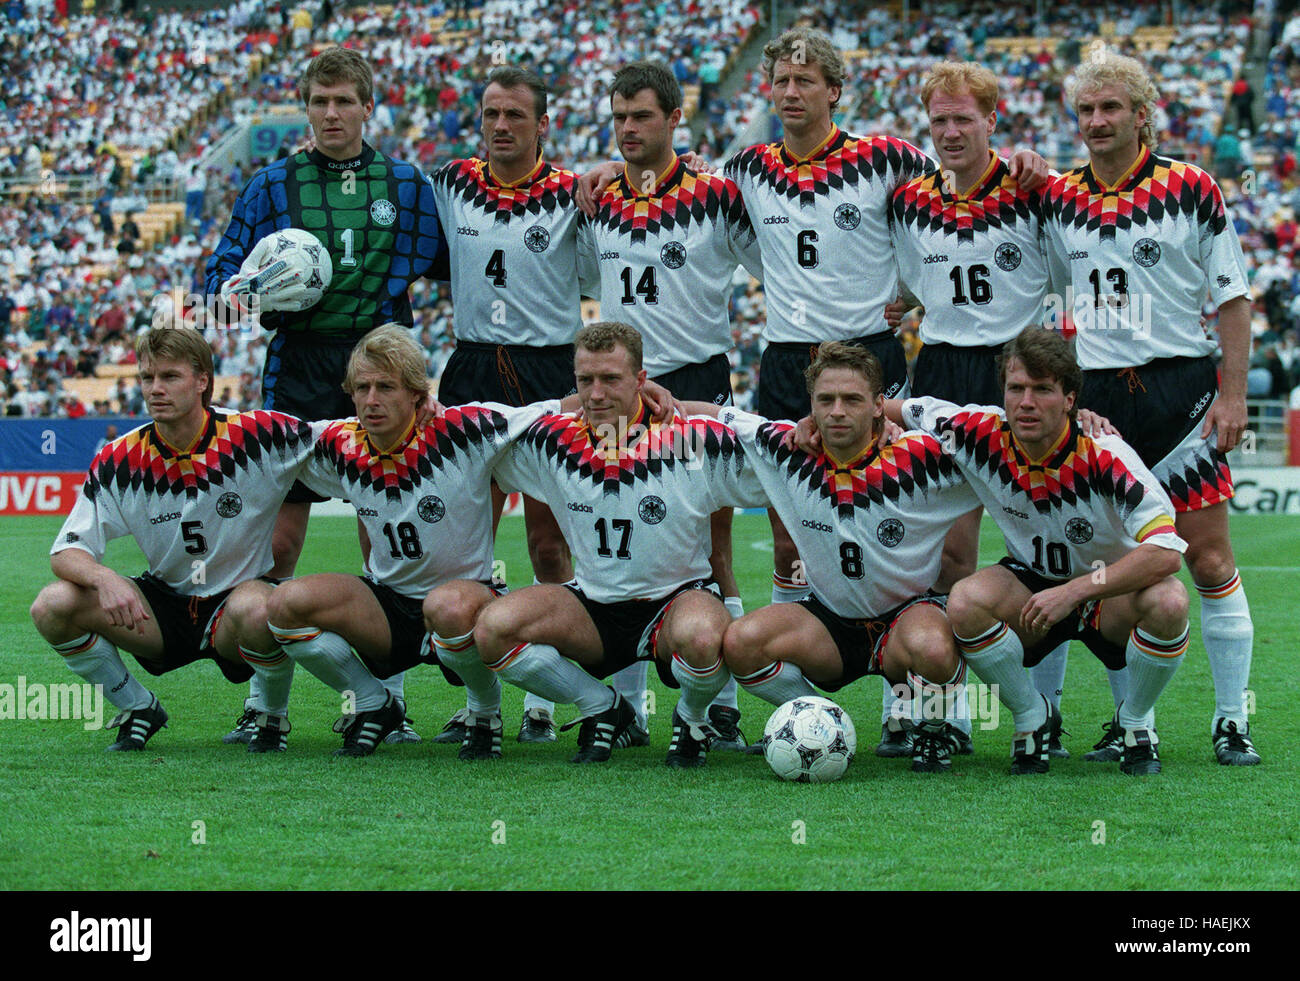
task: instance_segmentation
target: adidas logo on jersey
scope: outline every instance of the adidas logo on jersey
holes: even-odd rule
[[[762,223],[766,225],[782,224],[789,223],[790,219],[786,216],[771,216],[763,218]]]
[[[814,530],[829,533],[833,533],[834,530],[831,526],[821,522],[806,519],[801,521],[801,526]]]
[[[566,509],[576,512],[589,513],[594,513],[593,509],[591,506],[584,504],[572,502],[566,502]]]
[[[1029,515],[1027,514],[1007,506],[1003,507],[1004,512],[1025,520],[1029,520]]]
[[[179,519],[181,516],[181,512],[173,512],[150,518],[150,525],[157,525],[173,520]]]
[[[456,231],[458,235],[477,237],[480,233],[471,227],[465,226],[458,226]]]
[[[1072,251],[1068,253],[1067,258],[1071,261],[1088,259],[1089,253],[1085,250],[1080,251]]]
[[[368,516],[373,517],[378,517],[378,511],[374,509],[365,507],[359,507],[355,509],[357,514],[360,517]]]
[[[603,252],[599,254],[599,260],[616,260],[620,257],[620,253],[616,251],[609,252]]]
[[[923,264],[931,264],[950,261],[948,256],[945,254],[934,254],[923,257]]]

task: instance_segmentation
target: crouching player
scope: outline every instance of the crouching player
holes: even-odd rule
[[[381,682],[420,663],[439,663],[438,635],[446,630],[436,620],[429,625],[434,637],[427,639],[423,603],[433,588],[453,580],[471,580],[490,595],[498,590],[492,583],[492,535],[489,484],[492,467],[516,433],[558,402],[517,409],[498,405],[468,405],[447,410],[443,416],[417,429],[416,414],[429,392],[424,355],[405,327],[390,323],[368,332],[351,352],[343,385],[355,404],[356,418],[328,423],[300,480],[315,492],[350,501],[372,544],[364,575],[315,574],[279,586],[268,607],[269,628],[293,660],[349,699],[344,712],[343,746],[335,755],[366,756],[405,719],[405,707]],[[474,718],[462,743],[461,759],[500,754],[500,685],[490,671],[457,662],[453,669],[467,685]]]
[[[812,595],[796,603],[775,604],[746,615],[729,625],[724,641],[724,662],[743,688],[776,706],[819,688],[833,693],[866,674],[884,675],[893,685],[909,684],[918,703],[911,713],[921,720],[914,733],[912,768],[919,772],[947,772],[953,754],[969,747],[968,718],[963,732],[944,716],[965,706],[964,669],[943,610],[943,599],[929,591],[939,575],[943,541],[956,520],[978,504],[977,497],[933,436],[909,432],[884,447],[878,445],[884,423],[881,363],[869,350],[837,342],[825,342],[804,374],[823,451],[816,457],[784,444],[792,426],[724,407],[717,415],[738,434],[744,452],[774,511],[789,530],[803,562]]]
[[[272,567],[271,534],[281,501],[312,451],[317,427],[277,412],[221,413],[210,409],[214,375],[212,351],[197,330],[159,329],[142,334],[136,344],[142,389],[152,422],[105,445],[93,460],[80,497],[53,545],[51,563],[57,581],[41,591],[30,611],[37,629],[73,671],[102,690],[121,713],[109,724],[121,730],[110,750],[140,750],[169,719],[160,702],[123,664],[117,649],[126,649],[149,674],[163,674],[200,659],[213,659],[228,680],[244,684],[256,673],[262,682],[253,705],[255,733],[247,748],[253,753],[283,750],[292,666],[266,629],[266,602],[273,582],[264,578]],[[131,579],[101,564],[109,540],[132,535],[147,559],[148,571]]]
[[[1126,774],[1160,772],[1153,705],[1180,665],[1188,645],[1188,600],[1185,588],[1174,578],[1187,545],[1175,532],[1173,505],[1134,451],[1117,436],[1086,437],[1076,423],[1076,401],[1082,377],[1068,342],[1054,332],[1031,326],[1005,346],[999,364],[1005,408],[954,405],[927,397],[902,402],[902,419],[936,435],[970,482],[1003,533],[1010,556],[954,585],[947,611],[964,658],[982,680],[998,687],[1000,698],[1014,715],[1013,774],[1047,772],[1049,743],[1060,731],[1060,714],[1031,684],[1027,670],[1065,639],[1080,639],[1112,670],[1128,666],[1131,684],[1119,718],[1126,731],[1120,766]]]

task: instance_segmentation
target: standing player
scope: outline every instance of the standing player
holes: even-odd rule
[[[550,414],[528,428],[496,470],[501,485],[535,490],[554,507],[576,558],[576,585],[534,585],[488,604],[479,616],[473,635],[484,664],[501,677],[551,700],[576,703],[583,717],[576,762],[604,762],[636,717],[624,697],[596,681],[641,659],[653,659],[663,683],[683,690],[673,715],[673,733],[666,764],[678,767],[703,766],[714,731],[707,709],[730,677],[721,658],[722,637],[731,618],[710,579],[707,544],[710,514],[762,496],[751,480],[741,487],[745,460],[732,430],[700,418],[653,424],[639,394],[646,378],[639,333],[625,324],[603,323],[586,327],[575,337],[575,371],[584,418]]]
[[[560,399],[574,391],[572,337],[581,325],[580,299],[596,291],[594,265],[580,262],[577,245],[578,228],[583,219],[574,199],[575,173],[548,165],[540,156],[549,127],[547,86],[533,70],[507,65],[490,72],[481,103],[481,130],[488,157],[453,160],[432,175],[431,182],[448,241],[457,342],[439,383],[440,402],[450,405],[483,400],[517,407],[545,399]],[[524,512],[528,551],[536,582],[562,583],[573,577],[569,551],[556,520],[544,504],[525,494]],[[554,741],[553,704],[528,693],[518,738],[522,742]],[[434,741],[463,741],[467,708],[451,719]],[[506,495],[492,485],[494,528],[499,520]]]
[[[873,354],[856,346],[827,341],[805,373],[823,451],[816,458],[782,444],[790,426],[726,408],[718,417],[738,434],[751,467],[772,506],[791,531],[808,570],[810,595],[797,603],[774,604],[734,621],[723,642],[726,665],[744,688],[776,706],[818,688],[835,692],[865,674],[880,674],[893,683],[911,683],[918,723],[912,744],[914,771],[945,772],[962,742],[960,733],[943,718],[964,695],[965,670],[943,611],[943,599],[930,592],[939,572],[941,545],[953,522],[978,500],[934,437],[912,432],[883,447],[877,445],[884,421],[880,363]]]
[[[1261,761],[1251,742],[1244,704],[1253,648],[1253,623],[1230,543],[1227,506],[1234,489],[1225,454],[1238,444],[1247,422],[1245,399],[1250,333],[1247,272],[1239,243],[1215,180],[1196,166],[1156,155],[1152,118],[1159,94],[1139,62],[1109,52],[1081,63],[1067,89],[1091,162],[1051,182],[1046,195],[1045,220],[1052,249],[1073,289],[1079,365],[1085,370],[1080,404],[1108,417],[1140,455],[1174,502],[1178,533],[1187,543],[1186,562],[1201,598],[1202,637],[1214,680],[1217,703],[1210,727],[1216,758],[1225,765],[1253,765]],[[1213,358],[1216,346],[1200,326],[1200,312],[1207,295],[1217,304],[1222,361],[1217,371]],[[1113,722],[1093,758],[1114,760],[1122,734]]]
[[[343,383],[355,404],[356,418],[328,423],[300,479],[314,490],[351,501],[372,544],[364,576],[317,573],[279,586],[268,605],[269,628],[293,660],[339,692],[350,692],[353,700],[339,755],[364,756],[403,721],[401,706],[380,680],[422,662],[439,663],[440,646],[427,643],[422,604],[432,589],[451,580],[466,580],[492,596],[492,533],[488,489],[491,467],[524,425],[541,415],[543,407],[518,410],[503,406],[462,406],[417,429],[416,412],[429,395],[424,354],[403,326],[389,323],[367,334],[352,351]],[[499,682],[480,665],[458,665],[476,712],[461,751],[462,760],[500,756]],[[435,642],[448,628],[434,621]]]
[[[329,250],[333,267],[333,281],[319,304],[306,311],[273,311],[262,315],[262,327],[276,332],[269,345],[263,379],[264,407],[314,420],[349,417],[353,407],[339,387],[350,351],[360,337],[383,322],[413,323],[407,289],[413,281],[430,273],[442,247],[433,189],[414,166],[388,158],[363,141],[363,129],[374,108],[372,71],[362,55],[349,49],[331,47],[312,59],[298,85],[316,146],[277,161],[253,175],[235,203],[230,224],[207,264],[207,291],[213,295],[235,274],[256,243],[274,231],[292,227],[313,232]],[[290,577],[301,553],[312,502],[324,499],[297,483],[286,499],[274,530],[275,575]],[[239,742],[247,736],[247,713],[227,739]],[[404,726],[397,739],[419,741],[413,730]],[[401,698],[401,676],[391,682],[395,694]]]
[[[37,629],[76,674],[102,689],[121,714],[109,724],[122,730],[110,750],[139,750],[169,719],[158,698],[124,667],[117,649],[127,649],[150,674],[163,674],[200,659],[212,658],[229,681],[243,683],[255,674],[263,680],[254,701],[250,752],[283,751],[288,730],[287,712],[292,666],[265,628],[265,606],[272,589],[270,532],[281,500],[312,451],[315,433],[309,424],[274,411],[219,414],[210,410],[214,373],[211,349],[196,330],[170,328],[147,331],[136,342],[142,388],[153,422],[108,443],[95,455],[80,498],[51,548],[51,565],[58,581],[43,589],[30,610]],[[109,540],[131,535],[145,555],[149,569],[139,577],[125,578],[101,564]]]
[[[1001,405],[1002,391],[996,364],[1001,348],[1030,324],[1040,323],[1050,273],[1043,238],[1041,193],[1027,190],[1011,177],[1010,166],[991,149],[989,141],[997,123],[998,83],[993,73],[974,63],[944,62],[934,66],[920,87],[941,169],[905,183],[894,192],[889,213],[891,237],[903,287],[926,309],[919,329],[923,345],[914,366],[910,389],[914,395],[931,396],[958,404]],[[981,510],[978,506],[956,523],[944,543],[942,570],[936,589],[945,594],[953,583],[976,572]],[[1060,671],[1045,682],[1050,699],[1058,706],[1068,644],[1043,664]],[[890,720],[884,742],[906,743],[906,736],[897,722]],[[1051,755],[1069,757],[1057,739]]]
[[[579,236],[584,256],[599,267],[601,312],[636,327],[644,344],[644,366],[649,376],[680,399],[724,406],[732,401],[728,350],[733,346],[728,308],[734,272],[741,263],[752,275],[762,275],[756,238],[738,190],[730,179],[694,171],[674,153],[672,137],[681,116],[681,89],[667,65],[638,61],[618,69],[610,89],[615,135],[627,166],[598,196],[596,213]],[[744,612],[732,565],[732,509],[726,508],[712,515],[710,567],[731,615],[740,617]],[[717,744],[743,748],[734,683],[729,683],[709,716],[722,735]],[[646,664],[635,667],[643,688]]]
[[[984,682],[997,686],[1001,700],[1014,713],[1013,774],[1047,772],[1051,737],[1060,730],[1060,712],[1031,685],[1026,669],[1069,637],[1081,640],[1111,669],[1128,664],[1131,686],[1119,715],[1126,734],[1119,753],[1124,773],[1141,775],[1160,772],[1153,706],[1181,662],[1188,643],[1187,595],[1175,577],[1186,543],[1175,533],[1172,504],[1132,448],[1116,436],[1084,437],[1074,418],[1081,375],[1067,341],[1056,332],[1030,326],[1005,347],[1001,362],[1005,409],[971,405],[961,407],[933,398],[910,399],[901,406],[901,417],[936,436],[969,480],[1003,533],[1010,556],[953,586],[947,611],[964,658]]]

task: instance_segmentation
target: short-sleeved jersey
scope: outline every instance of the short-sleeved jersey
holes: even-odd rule
[[[976,495],[932,435],[911,431],[883,448],[873,446],[859,458],[842,464],[824,453],[814,457],[781,444],[792,425],[724,407],[718,418],[733,429],[743,444],[747,461],[798,549],[804,574],[814,595],[839,616],[865,619],[879,616],[931,589],[938,577],[944,538],[958,517],[980,505]]]
[[[628,431],[640,437],[607,453],[598,434],[569,414],[548,414],[528,427],[495,469],[502,489],[522,491],[550,505],[573,555],[577,583],[588,598],[603,603],[634,599],[658,599],[694,580],[711,578],[709,515],[726,506],[761,506],[764,493],[745,466],[744,454],[733,430],[704,417],[678,418],[666,424],[648,423],[644,408]]]
[[[601,282],[600,297],[602,318],[629,323],[641,333],[644,347],[643,366],[652,378],[688,365],[701,363],[733,347],[728,307],[734,272],[740,263],[754,275],[761,276],[762,269],[756,237],[739,191],[731,179],[696,173],[677,159],[651,197],[637,192],[624,173],[601,193],[596,216],[585,227],[580,238],[583,254],[598,264]]]
[[[825,143],[806,158],[795,160],[780,143],[752,146],[731,157],[723,172],[739,186],[761,247],[767,315],[765,338],[770,342],[810,342],[850,339],[885,332],[884,307],[897,296],[898,268],[891,258],[888,212],[891,196],[900,185],[935,168],[934,161],[909,143],[891,136],[850,137],[834,126]]]
[[[1010,176],[1007,163],[991,153],[990,165],[967,194],[952,192],[939,171],[911,180],[893,192],[890,213],[891,236],[902,282],[926,309],[919,331],[923,343],[943,343],[959,346],[993,346],[1007,342],[1031,324],[1041,323],[1043,302],[1050,286],[1041,219],[1041,195],[1024,191]]]
[[[1072,420],[1041,461],[1028,458],[1015,439],[1000,407],[962,406],[928,397],[907,400],[903,406],[904,421],[936,436],[953,458],[1002,532],[1010,556],[1050,579],[1062,582],[1090,572],[1095,561],[1114,563],[1141,544],[1151,544],[1183,553],[1187,545],[1175,532],[1173,504],[1131,447],[1115,436],[1085,437]]]
[[[130,534],[147,559],[149,572],[183,595],[209,596],[265,574],[273,567],[271,540],[276,514],[325,424],[311,424],[277,412],[261,410],[242,413],[211,412],[193,444],[184,450],[169,446],[151,422],[109,443],[95,455],[80,496],[51,549],[51,554],[77,547],[102,561],[108,541]]]
[[[1066,307],[1075,322],[1077,358],[1083,369],[1134,367],[1158,358],[1207,356],[1216,349],[1200,325],[1201,309],[1208,295],[1217,305],[1248,293],[1247,274],[1239,240],[1227,214],[1220,189],[1210,175],[1195,166],[1155,155],[1144,146],[1128,172],[1112,188],[1101,184],[1088,165],[1051,180],[1045,192],[1044,220],[1055,261],[1065,264],[1072,293],[1066,294]]]
[[[377,451],[356,419],[329,422],[299,478],[318,493],[350,500],[372,544],[365,571],[371,578],[405,596],[422,599],[434,587],[454,579],[489,580],[492,576],[493,541],[490,484],[492,467],[525,426],[559,404],[551,402],[516,408],[492,403],[470,404],[452,408],[420,430],[413,428],[390,452]]]
[[[387,322],[414,323],[407,291],[411,282],[432,272],[443,248],[433,190],[425,176],[412,165],[388,158],[366,144],[355,160],[336,161],[313,149],[278,160],[255,174],[241,192],[233,208],[230,224],[207,264],[206,289],[215,296],[223,282],[235,273],[258,241],[274,231],[292,227],[312,232],[328,248],[333,266],[332,283],[319,303],[307,310],[262,313],[262,327],[342,336],[359,335]]]
[[[581,324],[580,295],[593,295],[597,286],[594,267],[578,265],[577,231],[586,220],[578,208],[575,195],[576,174],[539,162],[530,175],[507,185],[495,180],[486,161],[474,158],[450,161],[430,178],[450,250],[451,280],[457,338],[472,342],[540,346],[568,345]]]

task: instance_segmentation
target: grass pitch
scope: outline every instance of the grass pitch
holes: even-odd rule
[[[453,745],[382,746],[369,760],[332,759],[337,697],[304,671],[295,679],[289,752],[258,758],[219,741],[241,709],[243,693],[207,662],[156,679],[135,672],[161,696],[172,720],[142,754],[104,754],[111,735],[74,721],[4,720],[0,889],[1018,889],[1295,889],[1300,861],[1300,807],[1296,795],[1300,720],[1287,699],[1299,628],[1293,604],[1300,593],[1300,521],[1282,516],[1233,516],[1234,544],[1256,621],[1254,734],[1265,763],[1249,770],[1217,766],[1208,734],[1214,694],[1193,605],[1192,650],[1158,707],[1164,774],[1139,780],[1082,759],[1113,710],[1102,668],[1079,644],[1072,651],[1063,706],[1071,758],[1040,779],[1008,776],[1009,713],[996,731],[975,731],[976,755],[956,759],[948,775],[912,775],[906,761],[876,759],[881,684],[868,678],[837,695],[858,726],[859,755],[840,783],[798,786],[777,781],[761,758],[714,753],[703,772],[664,768],[673,699],[650,672],[656,699],[651,748],[620,751],[604,766],[573,767],[574,730],[552,745],[522,746],[514,742],[523,693],[507,686],[505,759],[491,764],[460,764]],[[7,574],[0,585],[0,684],[77,682],[34,632],[26,608],[50,575],[46,556],[58,519],[3,518]],[[736,567],[749,611],[769,602],[770,542],[764,517],[743,515],[736,521]],[[300,573],[360,568],[352,518],[314,518]],[[430,737],[463,701],[435,670],[409,673],[405,692],[418,729]],[[514,588],[531,581],[519,519],[506,519],[498,551]],[[108,562],[128,575],[143,567],[133,542],[117,542]],[[769,707],[742,693],[743,729],[759,736]],[[986,521],[982,560],[999,558],[1002,546]],[[576,713],[561,705],[560,722]]]

